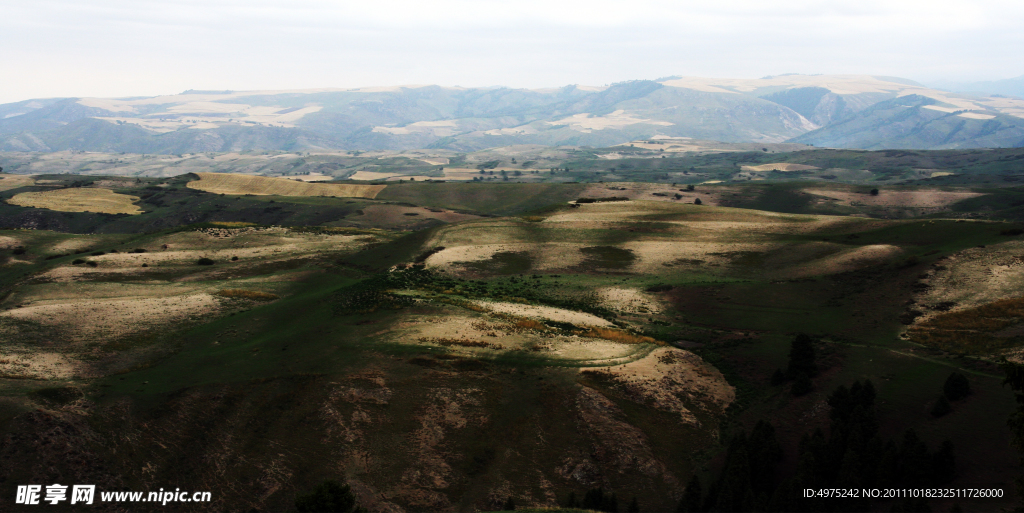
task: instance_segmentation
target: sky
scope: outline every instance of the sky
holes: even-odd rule
[[[424,84],[542,88],[572,84],[595,85],[676,75],[747,78],[786,73],[859,74],[897,76],[925,82],[990,80],[1024,76],[1024,3],[1020,0],[925,1],[909,0],[716,0],[712,1],[660,0],[415,0],[329,1],[325,0],[0,0],[0,103],[47,97],[112,97],[172,94],[189,89],[270,90]]]

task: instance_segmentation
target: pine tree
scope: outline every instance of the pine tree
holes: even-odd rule
[[[815,352],[812,339],[808,335],[801,333],[796,336],[791,345],[791,349],[789,353],[789,366],[786,373],[792,378],[797,378],[799,374],[803,373],[809,378],[817,375],[817,368],[815,362]]]
[[[1021,463],[1024,463],[1024,365],[1011,362],[1004,360],[1001,367],[1006,375],[1003,381],[1003,385],[1008,385],[1013,390],[1018,407],[1011,415],[1007,422],[1011,432],[1011,443],[1018,451],[1021,456]],[[1018,491],[1018,496],[1024,497],[1024,478],[1018,476],[1015,480]]]
[[[703,491],[698,475],[694,475],[685,487],[682,497],[677,508],[677,513],[697,513],[701,511],[701,502]]]
[[[813,385],[807,374],[801,372],[797,376],[791,388],[791,392],[794,396],[799,397],[810,393],[813,389]]]
[[[754,509],[755,497],[752,488],[750,458],[747,439],[745,433],[741,432],[735,436],[730,444],[727,454],[725,467],[718,482],[717,492],[714,498],[714,511],[750,511]]]
[[[899,462],[899,454],[896,444],[890,439],[883,448],[881,457],[879,461],[876,473],[876,484],[892,487],[902,487],[904,483],[900,473]]]
[[[940,446],[939,450],[933,455],[931,467],[932,471],[931,486],[939,486],[949,484],[956,476],[956,470],[955,459],[952,442],[946,439]]]
[[[597,510],[601,510],[604,494],[603,489],[599,487],[594,489],[588,490],[584,497],[582,504],[582,509]]]
[[[309,494],[297,496],[295,500],[296,509],[300,512],[316,513],[323,512],[332,512],[347,513],[352,510],[355,505],[355,498],[348,484],[342,484],[336,481],[329,480],[320,484]]]
[[[946,380],[943,387],[943,395],[950,401],[956,401],[966,397],[972,393],[969,382],[966,377],[962,374],[954,372]]]
[[[570,491],[570,492],[565,503],[565,507],[571,509],[580,507],[580,503],[578,501],[576,496],[575,491]]]
[[[907,487],[928,487],[931,470],[931,456],[925,443],[921,441],[913,428],[906,430],[899,451],[900,472]]]
[[[784,384],[786,380],[786,376],[781,369],[776,369],[771,378],[770,382],[771,386],[778,386]]]
[[[759,501],[766,504],[770,498],[776,485],[776,469],[783,456],[782,449],[776,438],[774,427],[767,421],[759,420],[753,429],[747,442],[750,461],[751,477],[751,485]]]
[[[947,399],[947,396],[941,395],[936,401],[930,411],[931,415],[935,417],[941,417],[946,415],[952,411],[952,407]]]
[[[633,496],[633,497],[627,509],[627,513],[638,513],[641,511],[640,510],[636,496]]]

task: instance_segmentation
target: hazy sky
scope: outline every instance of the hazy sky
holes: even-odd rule
[[[779,73],[846,73],[891,75],[920,80],[990,80],[1024,75],[1024,0],[923,1],[911,0],[750,0],[676,1],[454,0],[273,1],[255,0],[0,0],[0,103],[39,97],[157,95],[192,89],[281,89],[437,83],[444,85],[478,86],[549,87],[575,83],[599,85],[625,80],[680,75],[756,78]]]

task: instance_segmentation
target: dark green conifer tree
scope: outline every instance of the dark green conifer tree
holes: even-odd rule
[[[946,380],[943,387],[943,395],[950,401],[956,401],[964,398],[971,394],[971,389],[970,384],[966,377],[960,373],[954,372]]]
[[[685,487],[682,497],[676,509],[677,513],[698,513],[702,511],[702,496],[703,492],[699,477],[695,474]]]
[[[811,378],[817,375],[817,367],[815,361],[815,351],[813,345],[813,340],[808,335],[801,333],[796,336],[791,345],[791,349],[789,353],[789,365],[787,371],[789,377],[795,379],[802,373]]]

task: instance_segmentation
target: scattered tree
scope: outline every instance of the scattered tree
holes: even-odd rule
[[[769,447],[773,438],[765,427],[762,435],[756,436],[752,433],[747,442],[751,473],[750,488],[754,493],[753,507],[741,509],[747,511],[876,511],[868,498],[848,499],[838,510],[834,501],[803,496],[802,491],[807,488],[868,488],[882,486],[898,488],[939,487],[949,483],[956,475],[952,443],[944,442],[933,454],[913,430],[908,430],[898,444],[892,440],[885,441],[878,435],[879,425],[874,405],[876,393],[871,381],[857,382],[848,387],[838,386],[828,398],[830,426],[827,432],[819,428],[803,436],[799,444],[799,452],[795,473],[785,479],[759,480],[763,476],[774,476],[774,465],[758,466],[757,461],[774,461],[758,454],[756,447]],[[709,499],[703,503],[703,511],[738,511],[735,507],[710,497],[721,493],[721,489],[715,491],[722,477],[709,491]],[[928,506],[926,500],[895,504],[893,511],[920,511]],[[728,456],[723,476],[728,472],[731,461]],[[766,450],[759,454],[771,454],[775,451]]]
[[[627,508],[627,513],[639,513],[640,511],[638,503],[636,496],[633,496],[632,500]]]
[[[952,411],[952,408],[949,402],[944,395],[939,397],[938,399],[934,404],[930,411],[931,415],[935,417],[941,417],[946,415]]]
[[[794,396],[799,397],[810,393],[813,389],[813,384],[807,374],[801,372],[797,375],[791,388],[791,392]]]
[[[616,496],[614,492],[610,493],[605,493],[602,487],[589,490],[585,495],[582,504],[582,509],[586,509],[605,512],[614,513],[618,513],[618,505]]]
[[[320,484],[309,494],[297,496],[295,500],[296,507],[300,512],[309,513],[347,513],[355,509],[355,498],[348,484],[342,484],[336,481],[329,480]]]
[[[1001,366],[1006,376],[1003,381],[1003,385],[1009,385],[1015,396],[1018,407],[1011,415],[1007,422],[1011,432],[1011,444],[1020,451],[1022,465],[1024,462],[1024,366],[1004,359]],[[1015,480],[1019,497],[1024,497],[1024,480],[1019,475]]]
[[[879,192],[880,191],[876,188],[872,188],[870,191],[870,195],[873,196],[878,196]]]
[[[815,362],[815,352],[811,337],[803,333],[799,333],[793,340],[789,354],[789,362],[787,373],[790,378],[795,379],[801,374],[809,378],[817,375],[817,368]]]
[[[700,198],[696,198],[693,204],[697,205],[701,205],[702,203],[701,199]]]
[[[580,507],[581,505],[578,500],[576,496],[575,491],[570,491],[564,506],[569,509],[575,509]]]
[[[970,384],[966,377],[962,373],[953,372],[946,380],[943,387],[943,394],[945,398],[951,401],[956,401],[964,398],[972,393]]]
[[[694,475],[685,487],[683,494],[676,511],[679,513],[695,513],[701,510],[703,490],[698,476]]]
[[[770,382],[771,386],[778,386],[784,384],[787,378],[784,372],[780,369],[776,369],[771,378]]]

